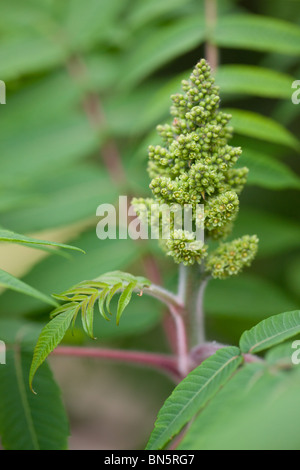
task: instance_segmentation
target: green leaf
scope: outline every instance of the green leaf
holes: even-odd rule
[[[291,188],[300,189],[300,178],[288,167],[284,164],[267,155],[246,148],[239,160],[238,164],[239,168],[245,166],[249,168],[249,172],[247,182],[247,184],[260,186],[265,188],[281,190]]]
[[[8,273],[0,269],[0,286],[20,293],[34,298],[44,303],[54,306],[58,305],[54,300],[25,283]]]
[[[138,282],[137,280],[134,281],[129,283],[122,293],[119,299],[117,311],[117,316],[116,321],[118,326],[123,313],[126,307],[129,303],[131,299],[133,291],[136,286]]]
[[[51,16],[50,3],[44,1],[38,2],[34,0],[25,4],[18,0],[12,0],[6,3],[1,9],[0,29],[6,33],[17,28],[18,31],[22,30],[27,31],[28,27],[33,28],[33,24],[35,29],[41,24],[49,23],[50,18]]]
[[[36,385],[39,392],[38,396],[33,395],[28,386],[28,375],[32,356],[17,346],[15,350],[7,350],[6,365],[0,367],[0,433],[3,447],[7,450],[66,450],[68,445],[69,428],[68,421],[61,397],[60,391],[47,364],[44,364],[36,381]]]
[[[147,450],[162,449],[207,403],[227,381],[242,362],[239,348],[229,347],[220,350],[205,361],[188,375],[175,389],[171,395],[167,400],[159,412],[155,426],[146,448]]]
[[[66,117],[77,104],[82,96],[82,89],[78,83],[71,80],[67,70],[62,69],[56,72],[52,72],[34,80],[24,83],[10,94],[9,105],[0,116],[0,127],[7,140],[14,137],[16,131],[22,135],[26,131],[30,132],[34,128],[38,133],[44,126],[48,126],[54,123],[56,119]],[[26,109],[26,113],[19,114],[20,107]]]
[[[151,106],[153,98],[157,92],[161,87],[163,82],[160,80],[149,80],[135,88],[135,92],[129,94],[127,90],[123,92],[114,94],[116,96],[108,96],[102,100],[106,111],[107,125],[115,137],[127,138],[142,136],[152,127],[153,121],[153,116],[148,115],[148,110]],[[139,117],[138,122],[136,118],[137,114]],[[169,108],[167,106],[164,111]],[[125,115],[127,119],[123,119]]]
[[[34,354],[30,370],[29,378],[29,382],[31,390],[33,391],[32,386],[32,382],[37,370],[45,360],[48,356],[56,347],[60,343],[69,327],[73,318],[75,314],[75,308],[70,309],[54,317],[43,329],[41,333],[34,351]]]
[[[107,284],[111,285],[119,282],[120,281],[128,283],[137,281],[137,283],[141,288],[145,286],[149,286],[151,285],[151,281],[150,281],[146,278],[142,276],[135,276],[129,273],[121,271],[113,271],[104,274],[96,278],[96,281],[101,281]]]
[[[81,314],[83,327],[87,335],[94,339],[93,327],[94,317],[94,305],[98,297],[98,292],[97,292],[92,295],[88,297],[82,302],[81,306],[82,316]],[[80,303],[77,308],[78,312],[80,308]]]
[[[78,164],[71,167],[59,170],[59,174],[46,173],[41,175],[33,181],[31,186],[32,198],[25,207],[19,205],[8,213],[3,214],[1,218],[1,223],[6,226],[20,230],[24,232],[31,233],[55,227],[59,227],[67,225],[93,217],[95,213],[95,209],[99,204],[99,200],[105,199],[106,203],[114,203],[117,196],[116,188],[112,185],[105,169],[100,168],[94,164]]]
[[[273,316],[261,322],[250,330],[245,332],[240,339],[240,348],[243,353],[256,353],[262,351],[278,344],[300,333],[300,310],[295,310],[297,311],[288,312]]]
[[[6,188],[2,187],[0,190],[0,209],[1,213],[6,212],[12,210],[16,208],[23,208],[30,204],[34,203],[36,196],[31,193],[27,190],[20,190],[16,188],[13,192],[12,188]]]
[[[115,56],[110,53],[98,49],[90,54],[85,56],[85,61],[87,72],[87,85],[94,89],[104,93],[111,87],[113,83],[117,81],[118,73],[118,62]]]
[[[33,285],[39,290],[49,295],[60,292],[79,282],[83,279],[92,279],[99,275],[99,271],[107,271],[111,269],[124,269],[134,262],[140,257],[141,253],[136,244],[131,240],[106,240],[100,241],[95,235],[94,229],[83,234],[71,243],[79,246],[87,253],[85,256],[75,253],[71,260],[62,258],[49,257],[38,264],[22,279],[28,284]],[[21,303],[19,297],[7,292],[0,296],[0,312],[9,311],[14,315],[25,314],[39,314],[44,307],[42,303],[30,298],[24,298]]]
[[[265,140],[272,143],[284,145],[298,151],[300,147],[298,139],[280,124],[269,117],[263,116],[254,112],[237,109],[225,109],[223,111],[232,115],[232,119],[231,123],[236,133],[258,139]]]
[[[242,14],[222,17],[218,20],[213,37],[214,42],[221,47],[229,47],[241,49],[246,49],[295,55],[300,54],[300,28],[296,25],[279,19],[262,16],[248,14]]]
[[[83,328],[87,335],[94,339],[93,329],[94,319],[94,305],[98,298],[99,301],[99,309],[102,316],[107,320],[110,320],[106,315],[104,306],[107,295],[112,287],[115,293],[115,282],[110,283],[106,279],[117,279],[125,282],[121,282],[122,289],[124,289],[119,299],[117,311],[117,325],[119,323],[122,313],[130,301],[134,289],[137,287],[141,289],[150,282],[146,279],[142,277],[135,277],[127,273],[115,271],[102,276],[94,281],[84,281],[68,290],[61,295],[55,297],[67,301],[64,305],[57,307],[52,313],[52,320],[43,328],[35,348],[29,379],[30,386],[32,389],[32,380],[39,366],[43,363],[46,358],[60,342],[64,337],[71,323],[74,328],[76,317],[81,309],[81,315]],[[105,278],[108,284],[99,281],[100,278]],[[131,279],[128,284],[125,280]]]
[[[68,303],[67,307],[66,304],[59,306],[51,312],[51,318],[53,318],[62,313],[64,313],[68,310],[74,309],[77,307],[77,303],[75,302],[70,302],[72,303]]]
[[[1,78],[4,80],[15,79],[33,73],[43,71],[60,64],[68,57],[68,50],[58,41],[50,35],[47,37],[36,35],[25,35],[14,36],[2,39],[0,47]]]
[[[111,288],[106,297],[106,308],[110,315],[111,315],[110,308],[110,304],[113,297],[117,291],[121,289],[123,285],[122,282],[118,282]]]
[[[128,23],[130,24],[131,28],[137,28],[139,29],[151,21],[158,18],[161,19],[162,16],[168,13],[172,13],[177,12],[180,7],[190,3],[189,0],[170,0],[167,2],[163,2],[160,0],[152,0],[145,2],[144,0],[137,3],[134,8],[130,9],[128,13],[129,13]],[[198,6],[201,8],[201,5]]]
[[[179,445],[177,450],[220,450],[253,449],[269,448],[270,444],[272,448],[280,448],[287,428],[281,431],[280,420],[276,420],[276,434],[270,425],[270,420],[265,421],[260,415],[268,408],[273,411],[276,404],[275,397],[281,395],[280,388],[286,388],[287,383],[283,380],[289,378],[277,373],[270,373],[264,364],[254,364],[245,364],[213,399],[191,425]],[[236,425],[240,431],[235,430]],[[263,432],[260,431],[263,426]]]
[[[284,372],[277,370],[273,367],[259,366],[255,364],[250,364],[243,367],[209,404],[203,412],[190,426],[178,449],[183,450],[243,450],[299,450],[300,421],[299,393],[300,381],[299,367],[295,367],[292,371]]]
[[[84,3],[80,0],[70,0],[68,7],[68,13],[64,25],[65,33],[68,37],[70,42],[75,50],[85,50],[109,37],[110,36],[110,32],[114,25],[123,6],[119,0],[110,0],[109,2],[105,2],[97,0],[86,0]]]
[[[293,367],[292,356],[295,351],[296,350],[292,347],[293,345],[293,341],[291,342],[287,342],[274,347],[267,352],[265,358],[266,360],[269,364],[281,367]]]
[[[106,297],[109,292],[109,287],[107,287],[101,291],[99,295],[99,302],[98,300],[99,311],[101,315],[105,320],[110,321],[109,317],[106,315],[104,306]]]
[[[32,349],[36,343],[37,340],[40,333],[41,328],[39,324],[35,322],[32,322],[27,319],[23,318],[11,318],[7,316],[0,320],[0,336],[7,346],[7,351],[12,346],[18,343],[22,342],[22,347],[28,347]]]
[[[96,131],[90,125],[84,114],[80,112],[68,111],[46,123],[42,123],[31,128],[22,128],[18,134],[18,139],[15,139],[15,134],[9,135],[6,139],[2,139],[0,143],[1,160],[0,165],[0,182],[5,186],[9,180],[19,184],[30,181],[36,181],[40,177],[45,178],[45,175],[52,175],[52,182],[58,171],[63,168],[69,167],[71,162],[73,163],[82,159],[88,154],[97,148],[99,141],[99,137]],[[26,158],[19,159],[19,155],[26,155]]]
[[[79,248],[68,245],[63,244],[49,241],[40,240],[30,237],[23,235],[21,235],[11,231],[2,229],[0,227],[0,241],[5,242],[9,242],[14,243],[31,245],[35,248],[37,246],[43,248],[43,246],[48,246],[52,247],[61,248],[77,251],[84,253],[86,253]]]
[[[218,68],[215,75],[216,81],[221,90],[222,94],[230,93],[235,95],[240,93],[264,97],[275,98],[290,99],[291,95],[291,85],[294,81],[293,77],[274,70],[256,66],[240,65],[223,65]]]
[[[291,126],[296,119],[298,118],[299,114],[299,106],[295,105],[292,101],[291,99],[289,100],[282,101],[277,103],[277,105],[273,111],[272,116],[275,120],[279,121],[283,125],[287,127]],[[292,89],[292,93],[293,93],[297,90],[296,89]],[[299,73],[295,76],[299,76]]]
[[[182,54],[201,44],[204,39],[205,33],[204,23],[202,19],[198,17],[196,18],[186,18],[153,32],[151,35],[147,34],[137,42],[130,57],[127,57],[123,69],[122,87],[132,87],[163,65]]]
[[[118,327],[117,328],[115,322],[109,321],[104,321],[96,315],[94,318],[94,336],[100,341],[121,340],[125,338],[132,338],[151,331],[160,324],[163,312],[163,307],[161,303],[155,299],[144,295],[141,297],[138,295],[133,295],[129,306]],[[79,344],[90,344],[90,340],[83,331],[78,321],[73,331],[68,330],[64,339],[64,343]],[[111,300],[111,312],[117,311],[117,295]]]

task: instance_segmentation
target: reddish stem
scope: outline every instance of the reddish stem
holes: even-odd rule
[[[177,354],[177,336],[176,327],[173,319],[170,315],[168,309],[165,313],[163,320],[163,329],[170,348],[173,354]]]
[[[152,255],[146,254],[143,259],[144,269],[147,276],[151,281],[152,282],[158,285],[162,285],[162,279],[159,267],[155,259]]]
[[[212,39],[213,32],[217,21],[217,0],[205,0],[205,13],[207,32],[207,37],[205,47],[205,52],[206,58],[210,65],[212,70],[216,70],[219,60],[219,54],[217,46],[214,43]]]
[[[102,348],[79,347],[67,346],[59,346],[52,353],[52,355],[75,357],[79,357],[81,358],[85,357],[97,359],[101,358],[106,359],[135,364],[146,365],[161,370],[170,375],[177,381],[181,378],[178,371],[176,358],[166,355],[144,352],[108,349]]]
[[[229,346],[215,342],[206,342],[208,343],[201,344],[192,349],[190,353],[190,356],[192,368],[194,368],[201,364],[204,361],[221,349]],[[255,363],[264,362],[264,360],[256,355],[248,354],[243,354],[243,356],[245,363]]]
[[[186,328],[184,319],[182,315],[183,311],[179,311],[174,305],[169,305],[169,309],[174,321],[176,329],[177,341],[177,350],[178,370],[182,378],[183,378],[189,373],[190,369],[190,358],[188,348],[188,342],[186,332]]]
[[[122,162],[121,156],[113,139],[107,139],[101,150],[101,157],[106,167],[110,174],[111,178],[116,184],[121,185],[126,181],[126,177]],[[106,118],[102,108],[101,102],[97,94],[92,92],[87,92],[84,97],[83,102],[83,107],[90,122],[93,127],[98,130],[106,126]],[[88,71],[84,61],[80,56],[75,56],[69,60],[68,65],[69,73],[78,83],[85,83],[88,76]]]

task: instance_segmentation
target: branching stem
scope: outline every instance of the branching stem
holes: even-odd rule
[[[166,289],[163,288],[152,283],[149,287],[145,287],[143,291],[145,294],[153,297],[159,300],[165,304],[169,307],[171,305],[177,309],[178,310],[182,310],[184,309],[184,305],[178,295],[176,295]]]
[[[133,351],[112,349],[70,346],[59,346],[50,354],[56,356],[61,356],[110,360],[122,363],[127,363],[148,366],[161,371],[168,375],[177,383],[183,379],[188,373],[188,372],[202,363],[206,359],[225,346],[216,342],[206,343],[193,349],[189,354],[187,350],[187,344],[185,334],[185,330],[182,323],[183,320],[181,315],[173,312],[174,318],[177,325],[178,337],[178,343],[179,353],[177,358],[174,356],[137,351]],[[263,362],[262,358],[249,354],[245,354],[244,359],[246,363]]]

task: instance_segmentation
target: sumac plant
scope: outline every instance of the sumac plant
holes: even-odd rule
[[[170,445],[172,449],[238,448],[273,444],[269,439],[259,440],[273,423],[282,422],[287,427],[283,411],[285,399],[296,400],[295,390],[300,378],[291,363],[291,343],[276,346],[300,332],[300,311],[293,311],[270,317],[242,335],[238,345],[221,344],[206,339],[203,299],[206,284],[213,278],[225,279],[237,275],[254,260],[258,247],[258,239],[255,234],[246,234],[236,240],[229,237],[239,210],[239,196],[246,182],[248,169],[235,166],[243,150],[239,147],[233,147],[229,144],[233,129],[229,126],[231,117],[220,110],[219,88],[215,85],[209,64],[201,59],[187,81],[182,81],[182,92],[172,96],[171,123],[158,126],[157,131],[161,138],[161,145],[150,145],[148,170],[151,180],[152,199],[133,198],[132,204],[141,220],[153,213],[160,229],[160,216],[157,204],[188,204],[194,207],[198,204],[204,205],[204,220],[193,219],[193,226],[203,223],[205,241],[196,240],[194,231],[177,229],[171,220],[170,237],[159,242],[166,255],[172,257],[178,268],[178,291],[174,293],[141,277],[118,271],[110,272],[90,280],[85,280],[54,297],[61,304],[51,313],[51,320],[43,329],[36,344],[30,372],[29,383],[33,391],[35,374],[47,357],[61,342],[69,328],[73,328],[77,319],[81,317],[82,327],[87,335],[94,339],[94,315],[99,313],[106,322],[116,313],[116,324],[120,322],[125,309],[130,303],[132,296],[150,296],[159,300],[166,306],[173,321],[176,334],[176,353],[167,355],[135,351],[119,351],[114,355],[117,360],[149,365],[167,373],[174,379],[175,389],[160,410],[146,449],[163,449]],[[118,297],[116,312],[111,309],[111,302],[114,296]],[[101,350],[94,348],[89,354],[101,357]],[[269,353],[265,357],[260,353],[268,349]],[[36,393],[43,393],[37,386]],[[150,210],[140,210],[141,206]]]

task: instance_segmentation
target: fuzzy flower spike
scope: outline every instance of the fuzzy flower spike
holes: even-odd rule
[[[227,243],[221,242],[230,234],[239,209],[239,196],[247,180],[248,168],[234,168],[242,152],[241,147],[233,147],[228,144],[234,130],[228,126],[231,116],[219,110],[220,101],[219,88],[214,83],[209,64],[203,58],[196,66],[189,79],[182,81],[182,92],[171,96],[173,104],[171,108],[172,124],[158,125],[157,130],[163,141],[163,145],[150,146],[148,170],[151,179],[150,188],[153,194],[153,199],[135,199],[131,202],[140,218],[145,217],[145,212],[138,210],[143,203],[148,209],[148,224],[151,208],[162,204],[179,206],[190,205],[194,209],[199,205],[204,205],[204,219],[203,224],[205,241],[220,240],[222,245],[210,255],[208,245],[195,239],[195,231],[180,230],[171,222],[170,238],[160,241],[168,256],[173,256],[174,262],[189,265],[205,263],[205,269],[214,277],[223,278],[240,272],[244,266],[249,266],[257,251],[258,240],[256,236],[246,237]],[[193,227],[197,227],[198,222],[195,209],[193,212]],[[161,224],[160,214],[156,212],[157,224]]]

